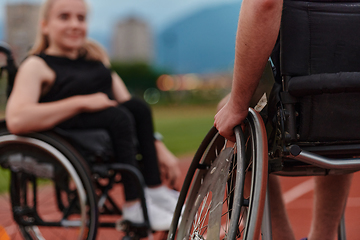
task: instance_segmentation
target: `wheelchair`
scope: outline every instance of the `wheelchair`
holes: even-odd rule
[[[358,64],[359,48],[360,2],[297,1],[285,0],[284,5],[279,39],[273,55],[281,66],[280,78],[281,84],[275,83],[268,98],[267,110],[258,112],[251,108],[243,126],[235,127],[236,144],[228,143],[213,127],[204,139],[194,157],[183,185],[167,240],[180,239],[204,240],[209,239],[241,239],[246,240],[259,239],[268,240],[272,239],[269,202],[267,183],[269,174],[292,176],[312,176],[353,173],[360,170],[360,144],[358,103],[360,99],[360,70]],[[344,218],[341,219],[338,232],[338,239],[346,239]],[[278,46],[281,52],[275,51]]]
[[[145,238],[152,235],[146,205],[144,190],[145,185],[142,175],[139,170],[133,167],[115,162],[113,158],[110,138],[107,132],[101,129],[64,131],[56,128],[50,131],[30,134],[20,136],[11,134],[6,128],[5,120],[0,120],[0,165],[4,173],[10,176],[9,194],[2,195],[9,203],[13,219],[7,219],[7,226],[0,223],[12,240],[19,235],[24,239],[96,239],[98,228],[113,229],[124,232],[124,240]],[[144,222],[136,224],[128,221],[118,221],[122,214],[119,192],[114,192],[114,186],[121,182],[121,173],[129,175],[137,184],[143,211]],[[6,56],[6,65],[1,67],[1,72],[7,72],[8,87],[7,92],[9,96],[17,71],[9,45],[0,42],[0,52]],[[18,231],[12,227],[14,222],[18,227]],[[10,218],[3,214],[2,219]],[[5,213],[2,209],[0,213]]]

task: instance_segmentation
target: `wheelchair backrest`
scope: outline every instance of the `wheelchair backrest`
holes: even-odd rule
[[[284,3],[280,35],[281,49],[281,71],[283,75],[292,76],[301,76],[313,74],[347,72],[360,72],[360,67],[359,61],[360,57],[360,2],[343,2],[339,1],[335,2],[321,2],[290,0],[285,0]]]
[[[285,124],[288,142],[323,142],[356,141],[360,140],[360,133],[356,130],[360,129],[360,112],[359,108],[360,92],[360,2],[324,1],[303,1],[285,0],[283,10],[280,34],[280,68],[283,81],[283,87],[281,97],[287,118]]]

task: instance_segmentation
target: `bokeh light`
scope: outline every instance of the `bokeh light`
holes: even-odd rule
[[[160,91],[185,91],[200,90],[223,89],[230,89],[231,85],[232,76],[228,74],[220,75],[222,74],[208,75],[202,75],[190,73],[189,74],[171,75],[167,75],[165,74],[160,76],[157,80],[157,86]]]
[[[148,88],[144,93],[144,100],[149,104],[155,104],[159,102],[160,98],[160,91],[158,89],[154,88]]]

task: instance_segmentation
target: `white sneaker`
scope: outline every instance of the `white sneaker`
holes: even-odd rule
[[[161,187],[151,188],[145,188],[145,193],[146,199],[150,198],[149,199],[157,206],[166,210],[172,214],[174,213],[177,203],[179,195],[179,192],[168,188],[169,187],[163,186],[159,186]]]
[[[160,208],[149,200],[146,200],[150,224],[152,230],[157,231],[165,231],[170,229],[170,227],[172,220],[172,214],[164,209]],[[123,214],[123,220],[127,220],[133,223],[143,223],[144,221],[143,213],[142,208],[140,202],[136,202],[136,203],[130,206],[123,206],[122,210]]]

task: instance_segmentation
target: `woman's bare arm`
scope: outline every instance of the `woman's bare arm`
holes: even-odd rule
[[[80,96],[76,96],[54,102],[42,103],[38,102],[41,95],[43,85],[49,82],[49,78],[55,77],[50,69],[43,60],[37,57],[29,57],[20,67],[16,77],[14,86],[6,108],[6,120],[9,131],[15,134],[22,134],[35,131],[41,131],[50,129],[67,119],[72,117],[81,112],[89,112],[98,111],[112,106],[116,106],[116,102],[109,99],[105,94],[101,93]]]
[[[117,102],[121,104],[131,99],[131,95],[128,90],[124,83],[120,77],[116,72],[113,72],[112,75],[112,84],[113,94]]]

